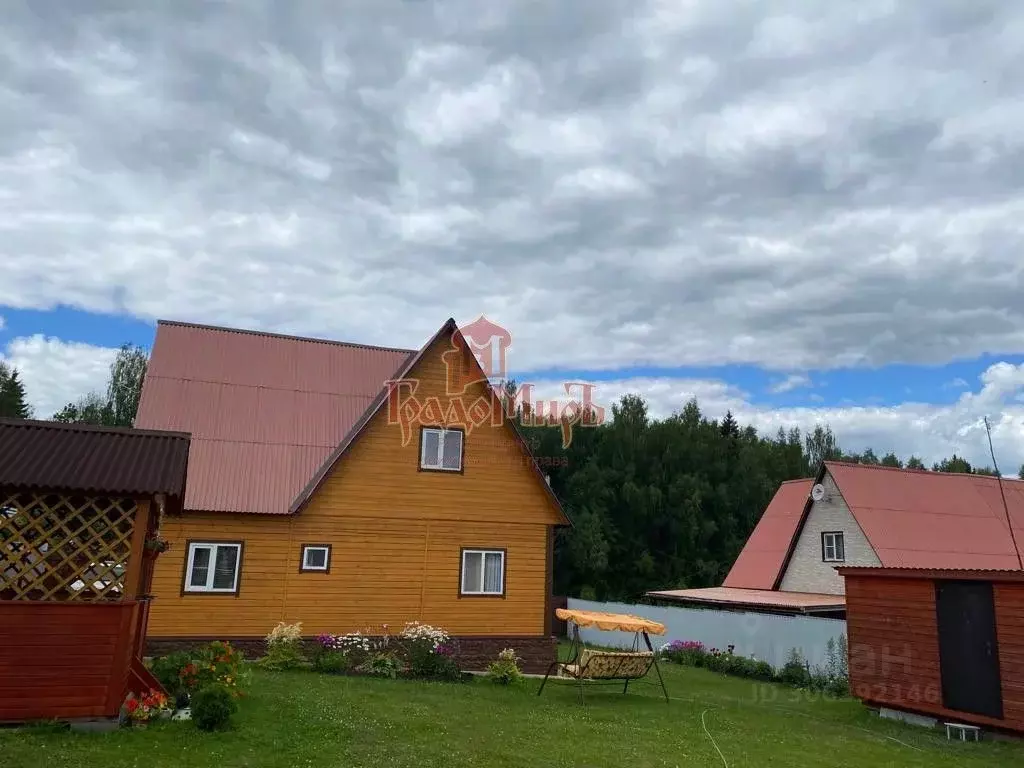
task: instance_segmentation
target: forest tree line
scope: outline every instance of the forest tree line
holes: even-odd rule
[[[639,396],[625,396],[613,409],[613,418],[603,426],[574,430],[572,443],[563,450],[559,429],[528,427],[524,431],[537,456],[566,457],[567,461],[548,461],[550,482],[575,525],[556,534],[555,593],[601,600],[636,600],[649,590],[719,586],[771,498],[784,480],[812,477],[821,460],[833,460],[927,470],[920,457],[901,458],[890,452],[880,458],[870,449],[858,454],[843,451],[829,425],[817,425],[808,435],[795,428],[769,436],[760,435],[752,426],[741,426],[729,412],[720,421],[703,415],[696,400],[689,401],[682,411],[664,419],[651,419],[645,402]],[[995,474],[989,467],[975,467],[956,454],[932,465],[932,471]]]

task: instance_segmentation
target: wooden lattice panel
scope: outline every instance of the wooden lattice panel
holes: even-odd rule
[[[121,599],[131,546],[135,509],[134,500],[22,493],[0,496],[0,600],[107,600]]]

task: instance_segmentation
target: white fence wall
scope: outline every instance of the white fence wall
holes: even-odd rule
[[[693,640],[702,642],[708,648],[716,647],[723,650],[733,643],[736,653],[764,660],[777,667],[784,665],[791,648],[798,648],[811,665],[825,665],[827,641],[846,634],[846,622],[842,620],[799,616],[791,616],[682,607],[665,607],[596,602],[569,598],[567,608],[632,614],[657,621],[666,625],[666,636],[652,638],[655,649],[672,640]],[[634,637],[633,633],[611,632],[581,628],[580,633],[585,644],[615,647],[630,647]]]

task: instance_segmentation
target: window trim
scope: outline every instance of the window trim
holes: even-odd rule
[[[506,548],[474,546],[460,548],[460,560],[457,591],[459,598],[490,598],[505,599],[507,590],[508,557]],[[489,554],[500,553],[502,557],[501,592],[464,592],[463,587],[465,559],[468,553],[476,553]],[[481,567],[485,567],[486,558],[485,557]]]
[[[188,539],[185,544],[185,554],[182,571],[182,578],[180,595],[227,596],[237,597],[240,593],[241,575],[244,559],[244,540],[196,539]],[[190,587],[189,583],[190,579],[190,564],[192,563],[194,547],[203,546],[216,547],[225,545],[234,546],[238,552],[234,584],[232,590]],[[216,551],[214,550],[211,559],[211,565],[215,563]]]
[[[425,472],[436,472],[448,474],[464,474],[466,450],[466,435],[463,427],[447,427],[440,425],[421,425],[420,430],[420,438],[418,443],[417,462],[418,471]],[[423,446],[425,438],[425,433],[429,430],[442,432],[440,444],[443,448],[443,432],[457,432],[461,433],[459,464],[458,469],[451,469],[440,466],[423,466]]]
[[[332,545],[328,543],[304,543],[300,545],[300,552],[299,573],[330,573],[332,552]],[[310,567],[306,565],[306,552],[311,549],[321,549],[326,551],[325,563],[325,567]]]
[[[822,548],[821,550],[822,562],[829,563],[842,563],[846,562],[845,537],[843,531],[823,531],[821,534],[821,540]],[[834,556],[831,558],[827,557],[826,542],[827,537],[832,537],[832,545]],[[836,539],[837,536],[843,541],[843,557],[839,558],[837,555]]]

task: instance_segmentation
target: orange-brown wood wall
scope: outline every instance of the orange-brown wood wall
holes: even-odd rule
[[[132,656],[134,623],[138,604],[133,601],[101,603],[12,601],[0,601],[0,722],[58,718],[112,717],[117,715],[124,696]]]
[[[935,581],[931,579],[846,575],[846,595],[850,682],[853,695],[867,702],[1000,729],[1024,731],[1024,583],[993,583],[1004,716],[1002,720],[949,710],[943,707],[939,658],[939,645],[935,598]]]
[[[465,432],[463,473],[419,472],[419,427],[405,445],[400,427],[389,423],[386,405],[344,456],[305,509],[291,516],[187,512],[164,521],[162,532],[173,544],[157,561],[153,581],[154,600],[149,621],[149,637],[263,637],[278,621],[302,621],[304,634],[376,630],[386,623],[395,631],[408,621],[416,620],[441,626],[454,635],[541,635],[545,632],[549,528],[563,521],[539,478],[524,456],[509,424],[480,426]],[[187,540],[242,540],[244,548],[238,595],[181,594]],[[465,548],[507,549],[505,597],[460,597],[460,549]],[[447,409],[446,368],[440,354],[449,347],[445,338],[426,354],[409,376],[421,382],[415,394],[421,402],[433,394]],[[303,543],[332,545],[330,573],[298,572]],[[467,393],[470,400],[488,391],[480,384]]]

